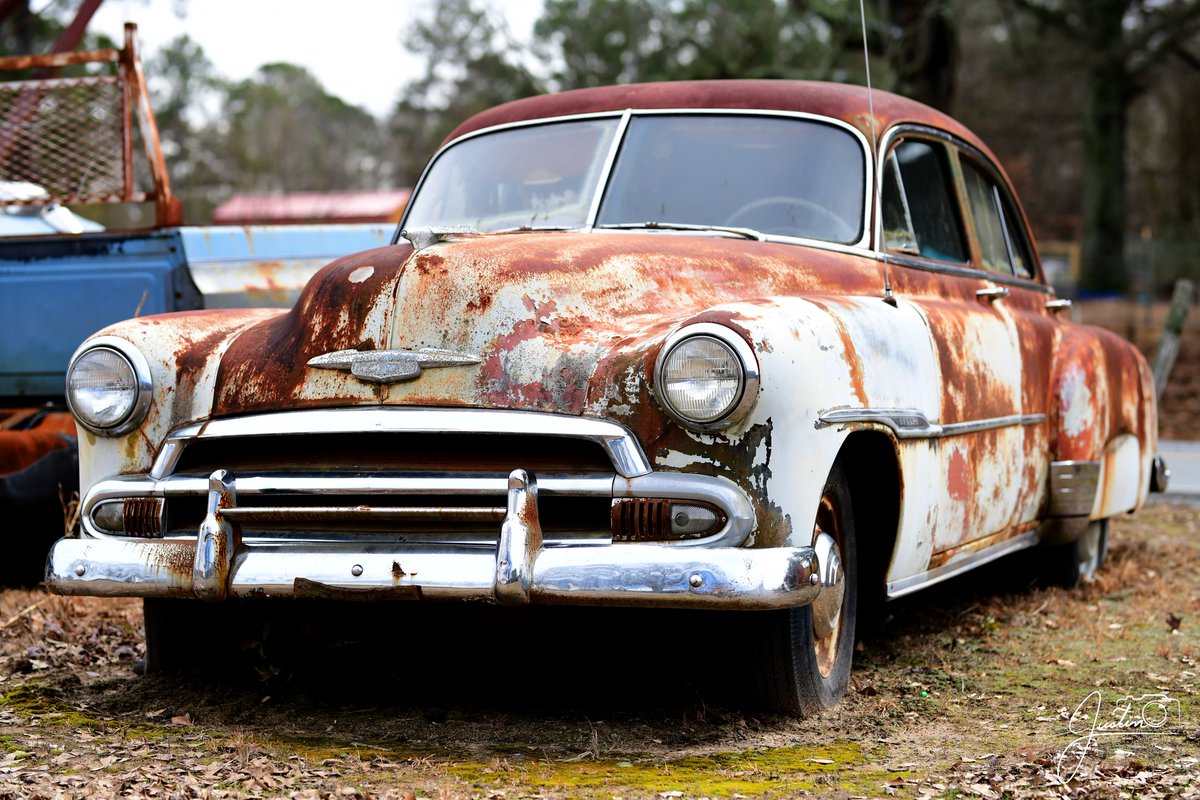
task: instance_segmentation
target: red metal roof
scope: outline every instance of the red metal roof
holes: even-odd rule
[[[328,222],[397,222],[411,194],[411,188],[398,190],[275,194],[266,195],[236,194],[216,209],[213,216],[213,224],[298,224]]]
[[[768,80],[709,80],[633,84],[582,89],[518,100],[489,109],[470,118],[453,131],[446,141],[469,132],[501,124],[550,117],[632,109],[753,109],[801,112],[840,119],[853,125],[871,139],[870,110],[872,100],[876,124],[876,133],[881,136],[888,127],[903,122],[927,125],[945,130],[986,151],[981,141],[964,126],[945,114],[921,103],[882,90],[875,90],[870,101],[866,87],[809,81]]]

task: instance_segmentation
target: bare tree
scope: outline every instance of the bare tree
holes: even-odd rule
[[[1173,55],[1200,69],[1200,58],[1186,48],[1200,29],[1200,0],[1005,0],[1013,6],[1080,43],[1086,49],[1085,66],[1088,98],[1084,124],[1083,221],[1082,288],[1101,291],[1124,291],[1129,281],[1123,254],[1126,225],[1126,176],[1128,113],[1132,102],[1148,87],[1158,65]]]

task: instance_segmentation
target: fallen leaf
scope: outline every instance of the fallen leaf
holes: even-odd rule
[[[182,715],[172,717],[170,721],[172,726],[191,726],[193,723],[189,712]]]

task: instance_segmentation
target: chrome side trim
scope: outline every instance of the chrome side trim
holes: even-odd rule
[[[1101,461],[1056,461],[1050,463],[1049,477],[1050,490],[1048,516],[1055,517],[1086,516],[1091,513],[1099,486],[1101,471]]]
[[[1046,421],[1047,417],[1043,412],[1038,414],[1017,415],[958,423],[949,424],[942,426],[942,436],[952,436],[989,430],[1018,425],[1023,426],[1040,424]]]
[[[252,436],[298,435],[316,433],[445,433],[534,435],[583,439],[598,444],[606,451],[617,473],[626,478],[650,473],[652,466],[634,435],[618,423],[603,419],[511,410],[359,407],[355,408],[311,409],[225,418],[184,426],[169,434],[150,472],[152,478],[161,479],[173,473],[184,448],[191,440]]]
[[[1037,425],[1047,420],[1045,413],[1008,416],[941,425],[929,420],[924,413],[916,409],[885,409],[855,408],[851,409],[837,409],[821,413],[816,424],[817,428],[858,423],[882,424],[889,428],[898,439],[942,438],[1014,426]]]
[[[1037,544],[1039,540],[1037,531],[1031,531],[1002,541],[981,550],[967,554],[931,570],[895,581],[889,581],[887,585],[887,598],[892,599],[901,597],[956,576],[971,569],[999,558]]]

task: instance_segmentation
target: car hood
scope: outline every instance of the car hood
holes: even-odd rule
[[[782,244],[705,236],[623,233],[530,233],[465,236],[415,251],[406,244],[362,252],[334,262],[311,279],[292,311],[240,332],[223,355],[215,388],[213,411],[215,416],[317,406],[381,404],[507,408],[627,418],[650,399],[643,377],[663,338],[683,322],[704,320],[726,324],[753,339],[739,324],[738,310],[721,306],[779,294],[820,293],[835,286],[839,294],[880,291],[878,264],[860,257]],[[425,369],[415,378],[389,384],[366,382],[344,370],[309,367],[310,358],[341,350],[424,349],[452,350],[478,362]]]

